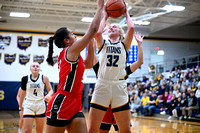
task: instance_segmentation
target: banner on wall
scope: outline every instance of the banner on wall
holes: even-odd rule
[[[6,82],[0,81],[0,109],[17,109],[19,108],[16,98],[18,90],[21,84],[21,82]]]
[[[4,36],[0,35],[0,49],[5,49],[5,47],[10,45],[11,39],[11,37],[9,36]]]
[[[41,47],[47,47],[48,45],[47,46],[48,42],[48,39],[44,40],[40,38],[38,40],[38,46]]]
[[[32,36],[26,38],[22,36],[17,36],[17,47],[22,50],[26,50],[27,48],[31,46],[32,40]]]
[[[43,63],[44,59],[44,55],[40,56],[36,55],[34,55],[33,60],[33,62],[38,62],[39,64]]]
[[[30,54],[26,56],[27,55],[19,54],[19,62],[21,65],[25,65],[29,62],[30,58]]]
[[[5,64],[11,65],[15,60],[16,58],[16,54],[11,55],[7,54],[4,54],[4,60]]]

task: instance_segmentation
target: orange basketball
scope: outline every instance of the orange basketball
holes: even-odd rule
[[[126,6],[122,0],[108,0],[106,4],[106,12],[108,13],[109,17],[116,18],[120,17],[121,15],[125,13],[126,9]]]

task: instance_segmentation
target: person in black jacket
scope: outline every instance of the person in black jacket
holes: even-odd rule
[[[198,107],[197,98],[194,93],[194,91],[191,91],[190,93],[190,97],[188,99],[188,107],[185,109],[188,110],[188,119],[191,119],[193,109],[194,110],[198,110]]]
[[[162,113],[160,114],[165,115],[168,110],[169,110],[169,115],[171,116],[168,117],[169,121],[172,117],[172,110],[174,110],[175,109],[177,104],[177,100],[175,94],[173,94],[172,99],[169,105],[168,106],[167,110],[162,112]]]
[[[186,93],[182,93],[181,105],[180,109],[182,112],[182,114],[183,116],[180,116],[179,119],[179,121],[180,119],[181,121],[184,115],[185,120],[187,118],[186,115],[186,111],[185,110],[187,106],[188,108],[188,101]],[[177,113],[178,113],[178,112],[177,111]]]
[[[180,109],[181,107],[181,97],[178,97],[177,99],[177,103],[175,108],[172,112],[174,117],[179,118],[182,114]]]

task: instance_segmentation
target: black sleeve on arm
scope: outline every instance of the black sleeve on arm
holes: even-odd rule
[[[127,75],[133,74],[132,73],[130,67],[131,66],[127,66],[126,69]]]
[[[21,86],[22,90],[26,90],[26,87],[28,79],[28,75],[23,77],[22,76],[21,82]]]
[[[97,62],[93,67],[94,73],[95,71],[96,77],[97,77],[99,66],[99,62]]]

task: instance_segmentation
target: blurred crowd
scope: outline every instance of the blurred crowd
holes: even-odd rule
[[[198,65],[197,66],[192,68],[193,69],[182,67],[175,67],[167,73],[162,73],[152,74],[152,76],[148,78],[144,76],[141,81],[137,81],[133,83],[128,84],[128,88],[130,101],[131,113],[135,115],[153,116],[155,112],[164,115],[169,114],[168,120],[173,118],[180,119],[180,120],[185,119],[191,119],[200,112],[200,69]]]

